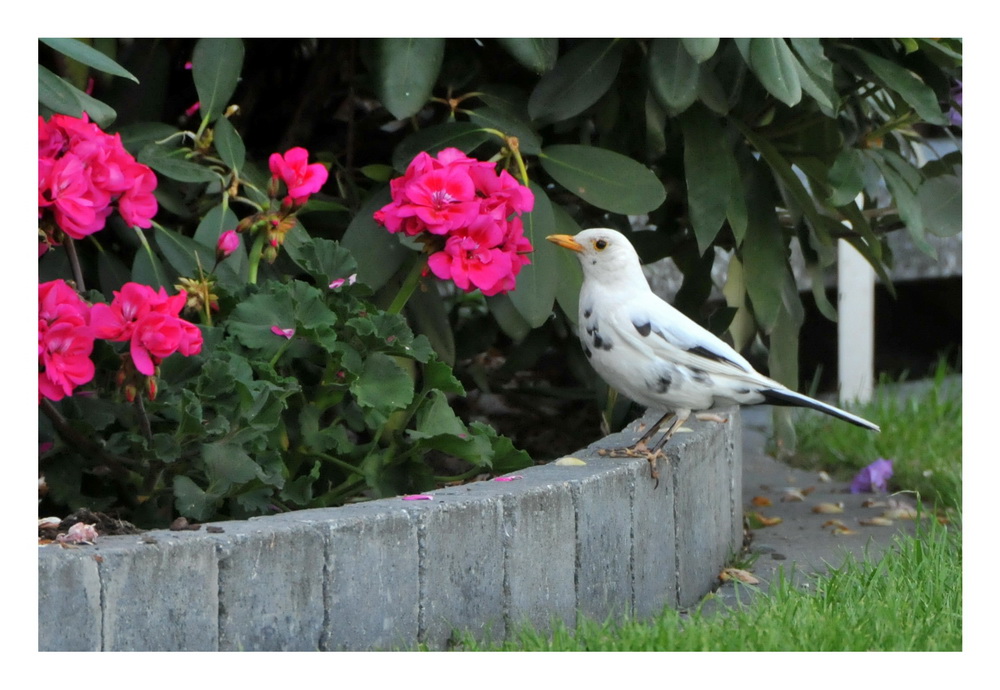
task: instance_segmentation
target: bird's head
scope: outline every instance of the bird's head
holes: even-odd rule
[[[614,286],[625,286],[634,281],[640,281],[642,285],[647,286],[637,253],[626,237],[618,231],[605,228],[593,228],[582,231],[576,235],[549,235],[546,239],[564,248],[574,251],[581,263],[585,279]]]

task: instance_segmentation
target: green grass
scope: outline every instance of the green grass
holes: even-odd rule
[[[824,469],[838,477],[848,480],[859,470],[879,458],[892,459],[894,473],[889,486],[891,491],[915,491],[924,499],[937,503],[939,508],[957,508],[961,505],[962,397],[960,380],[949,378],[946,368],[940,365],[926,386],[882,383],[870,403],[852,407],[852,411],[880,425],[882,433],[874,433],[824,415],[804,414],[796,418],[797,452],[788,462],[804,467]]]
[[[460,647],[469,651],[859,651],[957,651],[962,649],[961,582],[962,572],[960,535],[956,529],[941,526],[931,519],[927,531],[918,538],[898,538],[896,546],[878,562],[850,560],[828,575],[812,579],[807,587],[796,586],[787,581],[773,582],[767,595],[755,596],[752,602],[723,614],[704,615],[698,611],[686,616],[667,608],[654,622],[599,623],[583,618],[575,631],[560,624],[548,635],[526,628],[502,646],[484,647],[469,638],[462,638]]]
[[[580,617],[575,630],[558,623],[549,634],[523,628],[502,646],[483,647],[469,637],[460,637],[459,648],[467,650],[540,651],[842,651],[865,650],[898,651],[962,650],[962,546],[960,529],[962,421],[960,383],[947,379],[944,367],[939,367],[931,384],[901,397],[899,385],[883,386],[870,404],[855,408],[856,412],[881,425],[882,434],[874,434],[820,415],[803,415],[796,421],[800,463],[823,468],[846,479],[879,457],[895,460],[891,489],[917,491],[921,497],[937,501],[936,509],[950,512],[951,524],[943,525],[928,514],[920,523],[916,537],[899,536],[879,561],[847,559],[840,568],[810,579],[806,587],[781,580],[772,582],[766,594],[755,595],[750,603],[724,612],[682,614],[668,608],[654,621],[597,622]]]

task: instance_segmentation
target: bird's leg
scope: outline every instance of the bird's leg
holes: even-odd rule
[[[647,454],[647,458],[650,464],[651,477],[656,480],[656,485],[654,489],[658,486],[659,476],[656,464],[659,457],[662,453],[662,448],[673,435],[689,417],[690,412],[685,410],[678,410],[674,415],[674,419],[661,438],[652,449]],[[657,429],[660,425],[661,424],[657,424]],[[666,416],[661,421],[665,420]]]
[[[661,417],[657,422],[651,425],[646,431],[633,445],[624,448],[610,449],[600,451],[600,454],[615,457],[647,457],[648,453],[648,443],[653,436],[659,431],[661,427],[670,417],[674,416],[674,412],[668,412]]]

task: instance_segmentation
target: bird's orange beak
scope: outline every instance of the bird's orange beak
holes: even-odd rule
[[[574,237],[570,235],[560,234],[554,234],[546,237],[547,240],[564,248],[577,252],[583,251],[583,247],[580,243],[576,241]]]

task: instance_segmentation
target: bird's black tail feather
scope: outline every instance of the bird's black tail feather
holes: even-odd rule
[[[773,405],[807,407],[838,418],[861,427],[876,431],[881,431],[878,426],[862,418],[828,404],[788,389],[769,389],[761,391],[765,398],[765,403]]]

